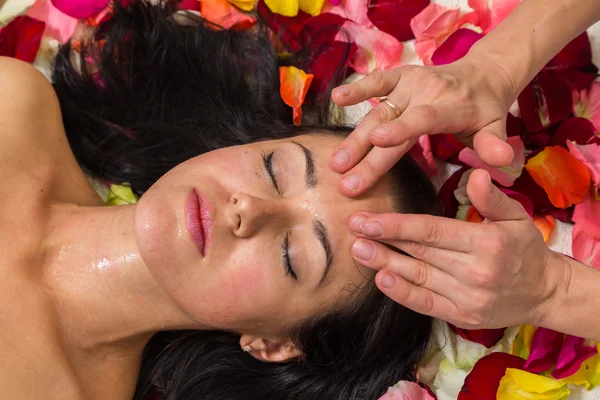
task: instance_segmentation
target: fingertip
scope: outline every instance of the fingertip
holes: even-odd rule
[[[350,104],[351,100],[350,95],[352,94],[352,90],[347,86],[341,86],[332,90],[331,95],[332,100],[338,105],[342,106]]]
[[[485,132],[481,132],[476,135],[473,141],[473,147],[483,162],[494,167],[505,167],[510,165],[515,155],[512,147],[505,141],[493,133]]]
[[[471,174],[467,183],[467,194],[469,198],[474,204],[479,203],[482,199],[482,195],[486,195],[492,192],[494,187],[491,178],[490,174],[486,170],[482,169],[475,169]]]
[[[375,280],[377,285],[381,290],[385,291],[393,289],[396,284],[396,279],[393,274],[390,273],[386,271],[382,270],[377,273],[376,276]]]

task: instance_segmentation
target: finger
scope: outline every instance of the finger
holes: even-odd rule
[[[374,97],[380,97],[388,95],[397,85],[401,77],[401,68],[385,71],[385,72],[378,69],[373,71],[363,78],[356,82],[344,85],[333,89],[332,94],[332,99],[337,105],[342,106],[353,105]]]
[[[369,240],[362,239],[358,239],[353,243],[352,250],[352,255],[360,264],[373,269],[380,270],[384,269],[397,275],[409,282],[420,287],[426,288],[442,295],[451,293],[459,288],[458,282],[454,277],[443,270],[439,269],[425,261],[407,256],[395,251],[381,243]]]
[[[377,214],[366,211],[362,211],[350,217],[349,224],[350,229],[358,235],[377,240],[401,240],[424,244],[429,246],[466,253],[470,251],[479,237],[484,234],[484,226],[463,221],[429,215],[391,213],[385,214]]]
[[[399,250],[404,252],[413,257],[441,270],[446,272],[450,275],[460,279],[465,276],[461,273],[466,270],[465,266],[472,262],[472,255],[459,252],[425,245],[421,243],[398,240],[382,240],[382,242]]]
[[[467,194],[473,205],[481,215],[491,221],[526,220],[530,218],[527,213],[520,203],[510,198],[496,187],[492,183],[488,172],[484,170],[479,169],[472,172],[467,183]]]
[[[344,173],[361,161],[372,147],[369,137],[369,132],[378,126],[396,117],[394,110],[384,102],[381,102],[374,107],[369,112],[350,135],[341,143],[333,154],[330,160],[330,165],[332,169],[340,173]]]
[[[447,120],[437,107],[433,105],[421,105],[413,107],[408,107],[399,118],[394,119],[375,128],[370,134],[370,142],[374,145],[380,147],[389,147],[396,146],[412,139],[416,140],[422,135],[446,132]]]
[[[497,121],[489,125],[485,128],[476,133],[473,139],[473,147],[483,162],[491,166],[498,167],[502,167],[510,165],[514,157],[514,152],[512,148],[506,141],[506,121]]]
[[[396,302],[418,313],[428,315],[432,317],[444,320],[454,320],[453,316],[458,314],[456,305],[449,299],[431,290],[416,286],[405,280],[400,276],[391,273],[387,271],[381,271],[376,274],[375,280],[377,287],[386,295]]]
[[[394,165],[412,146],[415,142],[411,140],[399,146],[385,149],[375,147],[353,168],[342,177],[339,184],[340,191],[346,196],[353,197],[360,195],[371,187],[384,175],[391,169]]]

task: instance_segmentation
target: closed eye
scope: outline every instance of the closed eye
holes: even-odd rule
[[[281,193],[276,177],[274,173],[272,164],[272,160],[274,153],[274,151],[270,152],[267,156],[267,154],[263,152],[262,154],[263,162],[265,169],[273,186],[277,192],[277,193],[281,195]]]

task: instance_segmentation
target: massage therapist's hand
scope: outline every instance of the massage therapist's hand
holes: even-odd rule
[[[473,147],[483,161],[492,166],[505,166],[511,162],[513,155],[512,149],[506,142],[506,116],[509,108],[516,98],[510,79],[501,67],[481,57],[476,61],[468,56],[452,64],[433,67],[406,66],[386,71],[375,71],[359,81],[336,88],[332,93],[333,102],[341,106],[353,105],[374,97],[385,96],[396,105],[401,115],[397,117],[397,112],[385,102],[381,102],[371,110],[355,129],[334,152],[330,161],[331,168],[344,175],[340,182],[340,189],[343,194],[353,197],[361,194],[370,187],[402,157],[422,134],[455,133],[457,138],[467,145]]]
[[[473,172],[468,183],[467,192],[473,204],[486,219],[485,223],[477,224],[439,217],[402,214],[377,214],[361,212],[350,218],[350,227],[359,237],[352,246],[353,257],[361,264],[379,271],[375,279],[377,286],[389,297],[412,310],[438,318],[467,329],[497,328],[526,323],[542,325],[558,294],[567,290],[561,286],[567,284],[568,270],[555,260],[560,256],[548,249],[535,225],[519,203],[509,198],[491,184],[487,172],[479,170]],[[385,245],[401,250],[414,257],[409,257],[391,249]]]

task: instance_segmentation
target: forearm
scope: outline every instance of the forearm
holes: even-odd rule
[[[600,18],[600,0],[523,0],[507,18],[481,40],[475,44],[469,53],[469,57],[489,59],[506,71],[511,81],[512,91],[511,95],[515,98],[553,56],[557,54],[567,43],[585,30]]]
[[[568,257],[555,253],[553,260],[554,265],[550,267],[554,269],[559,273],[552,274],[560,280],[553,286],[556,288],[552,298],[549,302],[544,318],[539,324],[544,327],[568,334],[600,341],[600,295],[600,271],[586,266]]]

